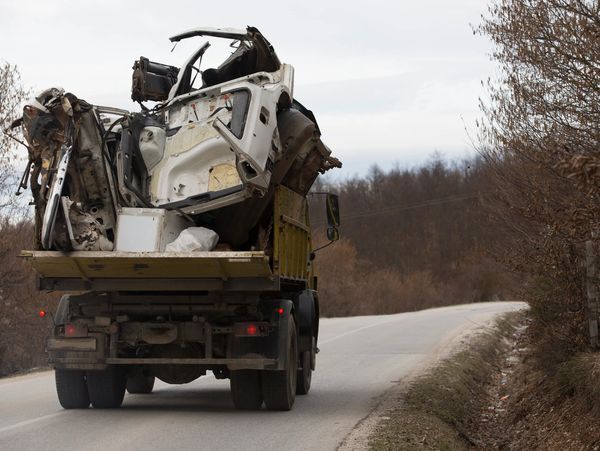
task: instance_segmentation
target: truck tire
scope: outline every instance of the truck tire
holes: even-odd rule
[[[230,383],[232,398],[235,408],[239,410],[257,410],[261,408],[263,401],[260,376],[259,370],[238,370],[230,372]]]
[[[288,356],[285,369],[276,371],[262,371],[262,385],[265,404],[268,410],[275,410],[286,411],[291,410],[295,400],[298,368],[298,358],[296,328],[294,318],[290,315],[288,321],[289,321],[287,345]]]
[[[138,371],[132,375],[127,378],[126,388],[128,393],[133,394],[150,394],[153,390],[154,385],[155,381],[155,376],[150,376],[144,375],[143,371]]]
[[[127,380],[126,375],[123,369],[116,366],[109,365],[105,370],[91,370],[87,371],[87,384],[89,396],[91,403],[94,408],[116,408],[121,406],[125,392]]]
[[[78,370],[56,369],[55,374],[56,391],[58,396],[59,402],[64,409],[84,409],[88,408],[90,401],[85,376],[85,371]]]
[[[300,359],[301,368],[298,369],[297,374],[296,395],[307,395],[310,389],[312,376],[311,361],[311,351],[304,351],[301,356]]]

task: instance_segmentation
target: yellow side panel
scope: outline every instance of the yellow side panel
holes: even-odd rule
[[[214,252],[170,253],[150,252],[146,253],[126,252],[88,252],[84,251],[67,253],[51,251],[23,251],[22,256],[30,260],[34,268],[42,277],[53,278],[82,278],[86,279],[115,278],[216,278],[222,279],[251,277],[253,278],[268,277],[272,275],[268,257],[262,252]]]
[[[307,280],[309,285],[312,286],[312,263],[309,258],[312,250],[309,218],[308,217],[308,207],[306,198],[280,185],[276,190],[275,203],[275,216],[274,220],[275,228],[274,259],[274,272],[282,277]]]

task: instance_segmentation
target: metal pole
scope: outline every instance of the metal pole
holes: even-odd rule
[[[597,272],[597,255],[595,243],[592,239],[585,242],[586,260],[586,286],[588,305],[588,314],[590,341],[592,347],[598,347],[598,319],[600,310],[598,303],[599,294],[596,282]]]

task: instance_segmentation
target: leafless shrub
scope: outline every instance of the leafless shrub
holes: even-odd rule
[[[597,382],[600,375],[600,361],[595,354],[582,352],[575,355],[563,363],[559,365],[557,372],[557,376],[552,387],[553,395],[558,399],[562,399],[566,396],[572,396],[580,402],[596,416],[600,415],[600,387]]]
[[[33,232],[31,223],[26,216],[26,208],[23,202],[14,195],[18,181],[17,169],[20,164],[17,143],[13,138],[20,139],[18,132],[9,130],[8,134],[0,133],[0,376],[44,364],[43,342],[49,327],[49,317],[43,320],[38,317],[38,310],[50,307],[49,302],[56,299],[56,295],[41,294],[35,290],[35,277],[30,266],[18,256],[22,249],[32,248]],[[20,115],[18,108],[28,93],[22,86],[17,68],[7,63],[0,63],[0,130],[6,130],[13,119]]]
[[[0,63],[0,220],[9,217],[14,218],[15,214],[23,212],[13,195],[16,189],[17,179],[17,162],[19,158],[16,139],[20,140],[19,133],[8,129],[12,121],[20,115],[18,108],[28,93],[21,85],[19,73],[17,67],[5,62]]]
[[[492,57],[500,64],[500,78],[489,83],[490,100],[481,107],[487,118],[480,128],[484,155],[491,168],[496,188],[497,209],[507,228],[511,230],[512,244],[504,253],[505,260],[516,270],[530,276],[525,294],[532,307],[540,337],[553,343],[548,346],[567,347],[571,350],[584,347],[588,343],[585,324],[585,299],[580,244],[594,235],[599,225],[598,191],[600,96],[598,81],[600,77],[600,3],[589,0],[496,0],[490,8],[488,16],[478,31],[488,36],[497,47]]]
[[[30,248],[33,244],[33,227],[30,222],[16,224],[5,224],[0,235],[0,249],[2,249],[2,265],[0,265],[0,376],[45,364],[44,339],[48,334],[51,323],[50,317],[40,318],[38,313],[41,309],[52,311],[58,298],[58,294],[47,294],[36,291],[35,276],[28,262],[19,257],[20,250]]]
[[[498,265],[490,261],[482,267],[479,260],[466,266],[460,276],[452,279],[436,280],[430,271],[415,271],[403,274],[398,268],[380,266],[360,256],[350,239],[346,238],[318,253],[317,261],[317,272],[319,276],[319,290],[321,301],[321,313],[325,316],[337,316],[387,314],[419,310],[433,307],[463,303],[497,300],[507,286],[497,270],[491,277],[492,268],[498,269]]]

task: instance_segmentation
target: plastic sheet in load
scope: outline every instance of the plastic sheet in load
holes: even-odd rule
[[[218,242],[219,238],[218,234],[212,230],[202,227],[189,227],[181,232],[177,239],[166,246],[166,252],[187,252],[210,251],[214,249]]]

